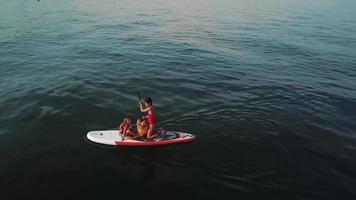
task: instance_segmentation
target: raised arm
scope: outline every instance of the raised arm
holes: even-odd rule
[[[142,112],[146,112],[150,111],[151,107],[143,108],[143,106],[141,102],[139,102],[140,108],[141,113]]]

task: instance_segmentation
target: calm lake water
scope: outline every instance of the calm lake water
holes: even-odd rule
[[[36,0],[12,0],[0,2],[0,198],[5,200],[29,198],[44,199],[154,198],[165,199],[336,199],[356,199],[356,1],[352,0],[218,0],[78,0],[74,1]],[[160,147],[126,148],[99,145],[86,140],[87,131],[114,128],[126,116],[138,118],[137,91],[143,95],[152,97],[161,126],[168,130],[176,130],[197,134],[200,138],[192,143]]]

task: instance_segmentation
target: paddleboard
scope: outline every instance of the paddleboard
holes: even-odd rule
[[[91,131],[87,133],[87,138],[91,141],[95,142],[96,143],[108,145],[127,146],[151,146],[164,145],[182,143],[191,142],[197,139],[198,138],[194,135],[189,133],[180,132],[176,131],[163,131],[163,137],[159,137],[156,139],[152,140],[148,140],[144,138],[138,139],[133,139],[125,138],[123,141],[120,132],[117,130],[99,130],[97,131]]]

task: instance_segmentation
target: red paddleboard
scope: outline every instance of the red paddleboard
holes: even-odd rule
[[[197,139],[198,138],[194,135],[189,133],[180,132],[176,131],[161,131],[163,132],[163,136],[157,137],[158,138],[152,140],[148,140],[144,138],[139,139],[135,139],[125,138],[123,141],[121,135],[118,130],[102,130],[100,131],[91,131],[87,133],[87,138],[92,141],[96,143],[104,144],[108,145],[127,146],[151,146],[164,145],[191,142]]]

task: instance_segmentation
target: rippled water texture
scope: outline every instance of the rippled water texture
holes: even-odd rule
[[[266,0],[178,0],[78,0],[74,1],[34,0],[13,0],[0,2],[0,183],[1,199],[16,199],[32,197],[39,199],[92,199],[102,197],[132,198],[215,199],[223,197],[229,199],[356,199],[356,173],[356,2],[352,0]],[[198,135],[199,139],[193,143],[155,148],[131,148],[109,147],[91,143],[85,138],[87,131],[114,128],[126,115],[134,119],[139,116],[136,94],[139,90],[143,96],[151,96],[156,107],[158,120],[165,129],[190,132]]]

